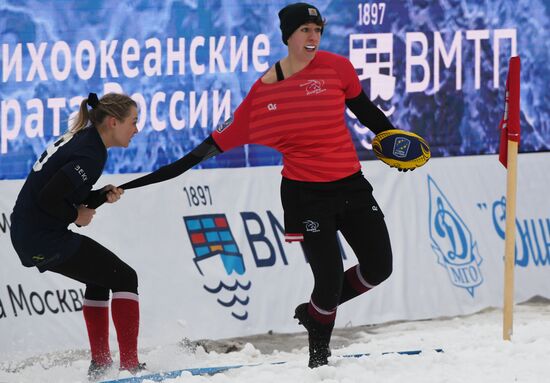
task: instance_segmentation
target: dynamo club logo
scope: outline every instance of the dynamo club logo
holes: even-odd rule
[[[195,255],[193,260],[199,272],[206,280],[203,286],[206,291],[216,296],[219,304],[231,310],[231,314],[234,318],[244,321],[249,317],[246,308],[249,302],[249,297],[247,292],[251,287],[252,283],[244,275],[246,270],[242,256],[232,234],[225,214],[207,214],[203,215],[183,217],[185,224]]]
[[[451,281],[455,286],[466,289],[473,298],[475,292],[474,289],[483,283],[483,278],[480,267],[482,260],[478,252],[477,244],[473,239],[471,232],[432,178],[428,175],[428,185],[430,202],[429,207],[429,225],[432,248],[436,254],[440,265],[446,268]]]

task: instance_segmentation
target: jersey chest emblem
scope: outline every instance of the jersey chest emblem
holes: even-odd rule
[[[306,80],[308,81],[300,85],[300,87],[305,88],[306,95],[310,95],[319,94],[326,91],[325,85],[325,81],[323,80],[317,80],[314,79],[310,80]]]

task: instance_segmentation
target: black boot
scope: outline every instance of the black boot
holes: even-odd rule
[[[126,370],[128,371],[133,375],[135,375],[142,372],[147,370],[146,363],[139,363],[135,366],[130,368],[121,369],[122,372],[122,370]]]
[[[308,303],[303,303],[296,307],[294,318],[298,319],[299,323],[303,325],[308,332],[309,350],[309,362],[308,367],[313,368],[328,364],[328,358],[331,354],[329,343],[334,325],[334,323],[328,324],[321,324],[313,319],[308,312]]]
[[[101,379],[108,371],[112,366],[112,362],[105,364],[100,364],[93,360],[92,359],[88,370],[88,379],[91,381],[96,381]]]

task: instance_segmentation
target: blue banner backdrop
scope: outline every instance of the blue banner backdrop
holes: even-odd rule
[[[0,179],[23,179],[48,142],[64,132],[81,99],[91,91],[101,94],[112,90],[130,94],[140,105],[140,132],[126,151],[112,149],[106,171],[114,174],[150,171],[177,159],[199,143],[238,106],[254,81],[275,62],[286,55],[286,46],[281,43],[277,14],[287,1],[121,1],[59,1],[9,0],[0,4]],[[509,56],[518,54],[522,60],[522,129],[521,152],[546,151],[550,150],[550,97],[545,88],[550,79],[550,3],[543,0],[362,1],[321,0],[314,2],[328,22],[320,47],[348,57],[356,68],[366,93],[389,117],[397,127],[421,134],[431,145],[433,156],[453,156],[497,153],[498,147],[498,125],[504,110],[504,90]],[[200,167],[243,167],[281,164],[280,154],[268,148],[252,145],[212,158]],[[349,114],[348,119],[361,160],[374,158],[368,146],[372,135]]]

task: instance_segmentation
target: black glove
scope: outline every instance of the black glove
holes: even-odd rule
[[[396,169],[400,172],[406,172],[410,170],[413,171],[417,168],[407,169],[398,168]]]

